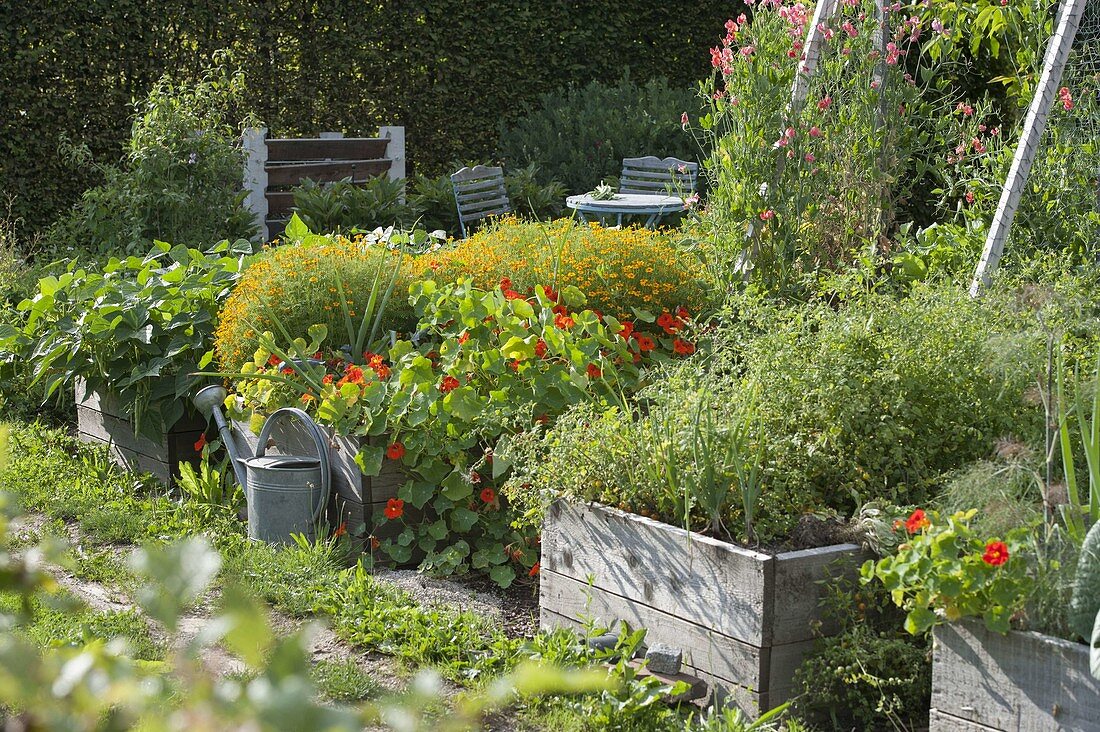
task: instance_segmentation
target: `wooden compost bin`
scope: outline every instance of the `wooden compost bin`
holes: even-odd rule
[[[121,466],[131,470],[150,473],[167,485],[178,477],[178,463],[182,461],[197,464],[199,456],[193,447],[207,428],[206,422],[201,416],[193,414],[185,415],[165,436],[159,443],[134,433],[130,415],[122,408],[115,394],[88,390],[86,381],[78,379],[75,388],[78,435],[82,441],[107,445],[112,460]]]
[[[933,684],[930,720],[930,732],[1052,732],[1056,730],[1100,730],[1100,683],[1090,675],[1088,645],[1030,632],[1014,631],[1004,635],[988,631],[980,621],[969,620],[936,627],[933,634]]]
[[[328,513],[330,525],[334,527],[346,522],[346,530],[362,544],[365,537],[373,533],[381,539],[395,535],[401,527],[399,523],[385,523],[377,530],[373,530],[375,517],[381,516],[388,500],[397,496],[398,489],[408,480],[395,461],[384,458],[380,475],[373,477],[365,476],[355,462],[361,442],[367,438],[334,436],[322,425],[321,429],[329,438],[329,457],[332,475],[332,499]],[[276,423],[272,431],[274,445],[270,445],[267,453],[272,455],[287,454],[316,456],[316,446],[303,428],[296,428],[291,419]],[[259,439],[245,423],[234,422],[233,426],[240,456],[246,458],[255,454]],[[407,514],[412,509],[406,506]]]
[[[821,580],[830,572],[856,573],[868,554],[852,543],[771,555],[754,551],[629,513],[595,504],[582,505],[560,500],[550,507],[543,532],[540,591],[542,628],[577,627],[583,618],[594,618],[606,628],[620,620],[647,629],[646,644],[662,643],[682,650],[685,670],[708,681],[715,693],[754,715],[786,701],[792,694],[794,672],[814,643]],[[827,635],[836,631],[825,624],[817,631]]]

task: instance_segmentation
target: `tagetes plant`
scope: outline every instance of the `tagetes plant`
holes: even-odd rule
[[[510,436],[548,424],[571,405],[583,400],[617,399],[635,392],[643,381],[645,364],[682,357],[696,330],[691,313],[681,308],[653,318],[653,323],[625,321],[587,309],[585,295],[574,286],[557,290],[541,285],[520,291],[507,277],[492,289],[479,289],[466,279],[443,287],[430,279],[412,284],[409,298],[419,318],[417,341],[396,338],[383,352],[351,355],[325,350],[326,328],[316,325],[288,348],[259,349],[243,373],[229,402],[234,418],[251,420],[255,429],[273,409],[291,404],[305,408],[318,422],[339,434],[379,438],[364,442],[356,459],[365,475],[377,476],[386,460],[398,463],[408,479],[376,522],[404,525],[395,537],[378,541],[377,552],[403,564],[418,550],[425,555],[421,568],[444,574],[479,569],[505,587],[522,571],[529,574],[538,560],[537,539],[529,530],[513,528],[513,517],[499,490],[511,471],[506,449]]]
[[[420,274],[443,284],[466,276],[480,287],[489,289],[506,277],[519,289],[532,290],[538,284],[553,284],[561,288],[571,285],[585,293],[589,308],[623,319],[633,318],[636,310],[657,314],[684,306],[696,313],[707,306],[709,297],[705,269],[696,256],[678,248],[670,234],[637,227],[609,228],[563,219],[547,223],[522,221],[505,216],[452,248],[420,257],[415,264]]]
[[[862,568],[863,584],[878,580],[890,591],[895,604],[907,611],[905,629],[912,634],[919,634],[944,621],[954,621],[967,616],[981,616],[990,630],[1003,633],[1009,631],[1012,618],[1022,609],[1028,575],[1026,556],[1026,528],[1014,530],[1003,540],[982,538],[970,526],[975,509],[943,518],[937,513],[916,509],[905,519],[898,519],[893,525],[903,538],[895,553],[876,561],[868,561]]]

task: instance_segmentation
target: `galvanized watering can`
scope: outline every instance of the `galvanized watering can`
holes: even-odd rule
[[[222,386],[203,387],[192,399],[201,413],[207,416],[213,415],[224,444],[229,452],[234,472],[246,495],[249,538],[272,543],[290,543],[292,534],[302,534],[313,541],[329,500],[331,488],[331,475],[327,439],[315,422],[302,410],[291,407],[278,409],[268,417],[261,430],[255,457],[242,458],[238,454],[238,446],[220,408],[228,394]],[[317,456],[266,456],[267,443],[277,422],[290,417],[297,419],[305,427],[316,446]]]

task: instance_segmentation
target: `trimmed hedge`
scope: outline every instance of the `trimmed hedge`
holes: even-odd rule
[[[706,0],[691,4],[550,1],[534,4],[517,0],[435,0],[429,3],[365,3],[358,0],[323,0],[305,5],[287,0],[264,3],[205,0],[53,0],[48,3],[0,3],[0,143],[0,192],[17,195],[16,210],[31,231],[41,229],[97,180],[89,170],[75,170],[56,152],[61,135],[86,143],[103,162],[115,162],[127,137],[131,100],[142,98],[166,70],[182,80],[198,75],[216,49],[229,48],[248,78],[248,106],[279,136],[330,130],[371,135],[379,124],[405,124],[408,130],[408,159],[419,173],[437,175],[448,171],[452,160],[491,157],[500,122],[517,118],[544,93],[568,84],[618,80],[626,68],[637,82],[665,76],[673,86],[688,86],[709,73],[708,47],[720,36],[724,20],[741,12],[742,4]]]

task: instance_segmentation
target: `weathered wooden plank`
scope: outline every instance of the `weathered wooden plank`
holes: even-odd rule
[[[1087,646],[1034,633],[1012,632],[1004,636],[988,631],[980,622],[966,621],[939,626],[934,631],[932,708],[947,715],[1002,731],[1045,732],[1053,730],[1100,730],[1100,683],[1090,675]]]
[[[104,438],[100,435],[82,431],[78,429],[77,436],[83,442],[100,444],[106,447],[111,460],[121,467],[134,472],[149,473],[162,482],[168,482],[170,474],[169,466],[166,460],[123,449],[116,443]]]
[[[714,675],[685,662],[683,668],[688,673],[706,681],[711,690],[711,695],[722,703],[738,707],[750,714],[757,715],[761,706],[762,694],[758,692]],[[543,607],[540,611],[540,627],[546,630],[561,628],[571,629],[583,634],[585,625],[576,619],[560,615]],[[652,634],[648,634],[646,639],[653,639]]]
[[[268,205],[268,221],[276,221],[288,217],[295,204],[292,192],[273,192],[269,191],[265,194]]]
[[[374,177],[388,173],[391,161],[384,159],[274,165],[269,162],[265,168],[268,176],[268,185],[272,187],[297,185],[304,179],[308,178],[317,182],[338,181],[349,177],[355,182],[364,182]]]
[[[929,716],[929,732],[1000,732],[995,729],[981,724],[966,720],[932,709]]]
[[[300,161],[345,160],[366,160],[384,158],[386,154],[389,140],[378,138],[339,138],[321,139],[317,138],[287,139],[267,139],[267,152],[269,161],[277,162]]]
[[[596,586],[611,593],[656,607],[676,617],[755,646],[763,646],[771,625],[771,608],[764,590],[775,570],[773,557],[615,509],[557,501],[549,508],[542,544],[542,568],[582,581],[592,575]]]
[[[602,627],[614,627],[622,620],[635,628],[647,628],[647,644],[664,643],[682,650],[685,663],[729,682],[762,692],[768,676],[769,655],[767,650],[743,643],[702,626],[697,625],[641,602],[618,596],[597,586],[588,586],[585,582],[548,570],[544,562],[540,574],[540,606],[547,611],[579,622],[590,616]]]
[[[871,555],[853,543],[806,550],[782,553],[776,556],[773,622],[770,642],[777,645],[812,640],[814,636],[813,621],[820,620],[819,602],[825,590],[821,582],[832,573],[840,573],[852,579],[858,577],[859,568]],[[819,631],[825,635],[833,635],[837,630],[835,623],[824,623]]]
[[[769,701],[774,706],[786,701],[795,684],[795,672],[801,666],[803,659],[815,649],[815,640],[808,640],[773,646],[769,648],[769,662],[767,670],[768,676],[765,684],[760,685],[770,693]]]

